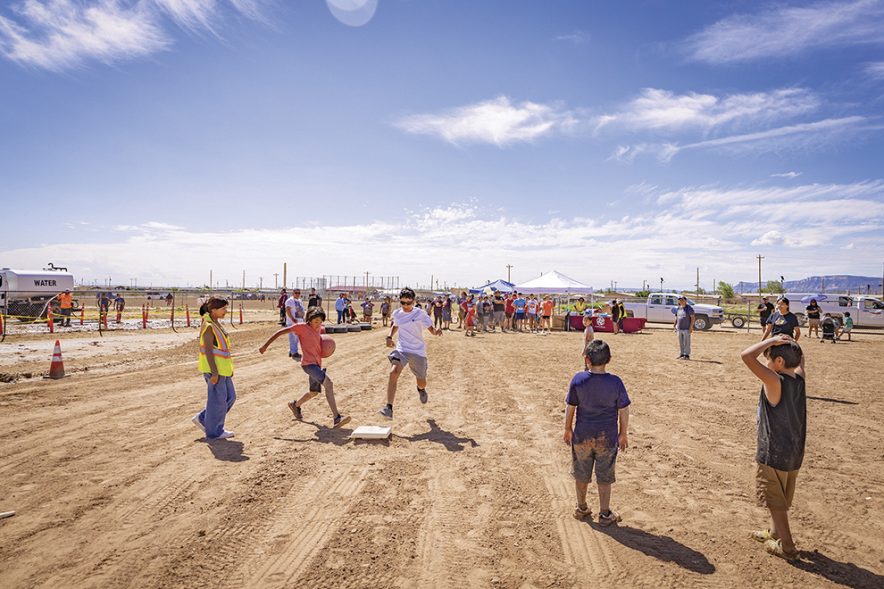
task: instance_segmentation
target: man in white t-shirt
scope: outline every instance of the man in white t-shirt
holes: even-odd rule
[[[417,379],[417,389],[421,403],[427,403],[428,397],[426,389],[428,364],[423,334],[424,329],[435,335],[442,336],[442,330],[434,328],[432,318],[421,309],[415,307],[415,292],[407,287],[400,292],[400,308],[393,312],[391,333],[386,338],[386,347],[394,347],[394,335],[398,334],[398,340],[393,351],[388,355],[391,365],[387,390],[387,405],[378,413],[391,420],[393,416],[393,405],[399,377],[407,364]]]
[[[305,311],[303,303],[300,299],[301,293],[299,289],[294,289],[292,295],[285,301],[286,327],[289,327],[295,324],[304,322]],[[301,360],[302,357],[299,352],[299,341],[297,335],[293,332],[289,332],[288,337],[289,337],[290,349],[289,356],[295,360]]]

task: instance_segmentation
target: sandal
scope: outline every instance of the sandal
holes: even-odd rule
[[[766,541],[764,545],[765,549],[768,553],[791,561],[797,559],[799,554],[798,549],[792,552],[788,552],[783,549],[781,540],[775,540],[771,539]]]
[[[574,514],[574,518],[580,520],[590,519],[591,520],[593,516],[591,508],[588,507],[582,508],[578,505],[575,509]]]
[[[765,543],[769,540],[776,540],[771,534],[769,529],[767,530],[759,530],[750,532],[750,537],[754,540],[761,543]]]

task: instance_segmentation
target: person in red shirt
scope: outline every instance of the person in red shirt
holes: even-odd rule
[[[476,314],[475,303],[472,295],[461,303],[460,307],[464,314],[464,318],[465,336],[475,336],[476,318]]]
[[[301,363],[302,370],[308,375],[308,391],[300,399],[287,403],[297,420],[303,420],[301,406],[318,395],[324,387],[327,401],[333,415],[333,428],[338,428],[351,421],[351,417],[342,415],[338,412],[335,401],[333,383],[326,370],[321,368],[322,358],[321,332],[323,323],[326,317],[324,310],[320,307],[313,307],[308,310],[306,317],[306,323],[297,323],[279,330],[272,335],[259,349],[260,354],[264,354],[271,343],[279,337],[290,332],[297,335],[300,343],[302,356]]]
[[[505,318],[504,325],[507,329],[511,330],[515,330],[514,320],[515,308],[513,302],[515,298],[515,294],[511,293],[505,297]]]
[[[552,322],[552,316],[554,308],[554,303],[550,296],[546,296],[541,304],[541,331],[545,330],[547,334],[551,332]]]

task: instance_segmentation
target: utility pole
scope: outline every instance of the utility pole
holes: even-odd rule
[[[761,300],[762,282],[762,261],[764,257],[760,255],[757,255],[758,265],[758,285],[759,301]]]
[[[209,288],[211,291],[213,288],[213,270],[210,269],[210,273]]]
[[[663,292],[663,288],[664,280],[662,276],[660,279],[660,291]]]
[[[506,266],[508,274],[506,275],[508,276],[507,281],[511,283],[512,283],[511,278],[511,270],[514,266],[510,264],[507,264]]]
[[[696,272],[696,293],[698,297],[699,295],[700,286],[699,271],[699,267],[697,267]]]
[[[259,290],[263,291],[263,277],[259,277]]]
[[[273,274],[274,278],[274,290],[279,290],[278,281],[279,274],[277,273],[275,273]]]
[[[283,269],[283,288],[287,288],[287,262],[284,262]]]
[[[245,270],[243,270],[242,279],[242,288],[243,292],[245,290],[246,274]]]

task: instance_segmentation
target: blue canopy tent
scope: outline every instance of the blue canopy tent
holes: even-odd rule
[[[476,288],[472,288],[468,291],[473,294],[479,294],[484,292],[489,288],[494,292],[512,293],[515,289],[515,284],[499,279]]]

